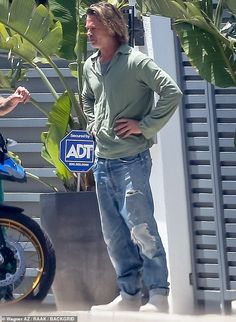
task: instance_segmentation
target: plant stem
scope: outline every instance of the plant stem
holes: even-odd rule
[[[75,95],[72,91],[69,85],[62,74],[57,66],[52,60],[50,57],[47,57],[49,63],[54,69],[58,75],[59,78],[62,83],[67,91],[72,103],[72,105],[74,108],[79,120],[81,126],[84,130],[86,127],[86,120],[85,116],[83,112],[79,107]]]
[[[221,1],[223,0],[219,0],[217,4],[217,6],[215,12],[214,18],[213,22],[214,20],[214,24],[219,30],[220,28],[220,26],[222,18],[223,8],[224,8],[223,1],[225,0]]]
[[[47,183],[41,179],[37,176],[31,173],[26,171],[25,174],[26,172],[27,176],[39,182],[48,187],[52,189],[53,191],[58,192],[58,189],[50,184]]]
[[[35,64],[34,66],[33,64],[33,66],[39,74],[43,82],[47,87],[50,91],[56,100],[60,97],[59,96],[54,88],[48,79],[43,72],[41,68],[37,67],[39,66]]]
[[[48,118],[48,112],[44,110],[41,106],[41,104],[37,102],[37,101],[32,98],[31,97],[30,102],[36,107]]]

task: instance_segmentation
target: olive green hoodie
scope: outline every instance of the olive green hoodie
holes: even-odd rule
[[[144,151],[152,146],[154,135],[165,125],[176,109],[180,100],[182,93],[171,77],[156,65],[149,57],[125,44],[122,44],[113,57],[104,75],[102,74],[100,64],[98,59],[100,52],[98,51],[87,59],[84,68],[84,81],[83,96],[84,111],[86,115],[88,123],[88,131],[94,130],[96,134],[96,155],[103,158],[114,159],[131,156]],[[116,120],[120,118],[128,118],[138,120],[142,134],[137,135],[132,135],[126,138],[121,138],[117,136],[114,130]],[[154,106],[154,91],[160,96],[155,107]]]

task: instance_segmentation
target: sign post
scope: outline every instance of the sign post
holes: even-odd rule
[[[60,159],[65,166],[72,172],[88,172],[92,167],[94,162],[94,158],[95,142],[93,138],[87,131],[79,130],[73,130],[61,140],[60,145]]]

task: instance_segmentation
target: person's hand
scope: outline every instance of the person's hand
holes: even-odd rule
[[[114,129],[117,135],[118,136],[122,138],[126,138],[134,134],[140,134],[142,133],[139,127],[139,121],[132,119],[124,118],[120,118],[122,119],[118,119],[115,124],[115,128]]]
[[[27,103],[30,99],[31,96],[30,95],[29,91],[24,87],[18,87],[14,93],[10,95],[7,99],[7,103],[8,107],[14,108],[15,107],[20,103],[24,103],[23,104]]]

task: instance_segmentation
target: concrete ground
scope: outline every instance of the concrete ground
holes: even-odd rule
[[[101,312],[79,311],[59,311],[54,307],[41,306],[36,309],[32,308],[16,309],[10,308],[0,311],[0,322],[149,322],[153,321],[158,322],[236,322],[236,311],[229,315],[211,314],[189,315],[184,315],[160,313],[129,312]],[[24,318],[20,319],[13,319],[20,316]],[[26,315],[29,318],[25,318]]]

